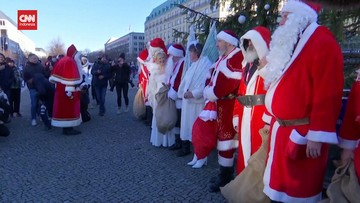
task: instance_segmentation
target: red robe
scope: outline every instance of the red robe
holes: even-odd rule
[[[287,202],[316,202],[320,200],[328,153],[328,143],[337,144],[336,123],[340,111],[344,80],[343,73],[343,59],[341,49],[330,31],[325,27],[312,23],[307,28],[300,39],[291,59],[285,68],[282,77],[271,84],[266,94],[265,103],[267,110],[272,116],[264,116],[264,121],[270,124],[270,134],[269,153],[264,176],[264,193],[274,201]],[[306,157],[306,140],[310,140],[323,143],[320,157],[314,159]],[[274,117],[285,120],[309,118],[311,124],[285,127],[280,126]]]
[[[174,68],[171,76],[169,81],[170,85],[170,89],[168,93],[169,97],[173,99],[176,103],[176,107],[177,109],[181,109],[181,99],[179,98],[178,97],[177,93],[179,88],[182,77],[183,71],[184,62],[184,58],[181,58],[174,66]]]
[[[143,92],[143,97],[145,98],[145,102],[147,101],[146,92],[146,90],[149,78],[149,71],[145,65],[144,64],[140,64],[141,69],[139,75],[139,86],[142,88]]]
[[[262,141],[259,131],[265,124],[262,119],[265,109],[265,105],[260,105],[248,108],[242,105],[236,100],[234,108],[234,119],[233,117],[234,126],[238,126],[238,136],[239,144],[238,148],[237,167],[237,175],[247,166],[247,162],[252,154],[253,154],[258,150],[261,145]],[[242,77],[238,93],[238,96],[250,95],[254,95],[265,94],[266,92],[264,89],[264,82],[262,78],[258,75],[258,71],[256,70],[246,86],[245,76]]]
[[[359,144],[360,140],[360,81],[356,81],[353,85],[348,99],[346,110],[340,132],[340,147],[348,149],[354,149],[354,163],[357,176],[360,184],[360,148]]]
[[[72,127],[80,125],[82,121],[80,114],[80,92],[78,86],[83,80],[79,71],[78,64],[76,62],[72,53],[68,53],[67,56],[63,57],[55,66],[49,79],[52,82],[56,83],[56,86],[54,99],[53,110],[52,125],[58,127]],[[72,92],[70,97],[66,95],[66,92]],[[76,56],[81,53],[77,52]]]
[[[218,136],[217,149],[220,151],[225,151],[233,149],[236,145],[233,139],[236,133],[234,129],[232,124],[233,110],[235,102],[235,98],[232,99],[224,98],[230,94],[236,95],[237,93],[242,75],[242,66],[243,56],[239,48],[235,48],[231,53],[219,59],[214,65],[214,70],[209,83],[204,90],[204,99],[209,101],[216,102],[217,110],[217,120],[218,130],[217,134]],[[219,158],[219,163],[224,166],[231,165],[233,164],[231,160],[223,159]]]

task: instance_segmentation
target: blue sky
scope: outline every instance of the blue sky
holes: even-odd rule
[[[155,7],[165,2],[166,0],[82,0],[0,0],[1,4],[0,10],[2,11],[14,21],[17,22],[17,10],[38,10],[38,30],[34,31],[24,31],[22,32],[35,42],[37,47],[47,48],[50,42],[58,37],[64,42],[66,47],[73,43],[79,51],[87,48],[93,51],[103,48],[106,41],[112,37],[120,37],[129,33],[129,29],[134,32],[144,32],[144,23],[147,17]]]

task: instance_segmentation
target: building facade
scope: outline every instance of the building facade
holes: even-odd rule
[[[1,11],[0,12],[0,29],[1,43],[0,52],[9,57],[13,58],[16,63],[19,64],[24,63],[26,58],[27,54],[36,52],[35,51],[35,43],[23,33],[17,29],[17,24]]]
[[[151,11],[150,15],[146,18],[145,25],[145,42],[158,37],[162,38],[166,44],[179,43],[183,40],[180,37],[176,38],[173,34],[175,29],[180,32],[189,32],[190,23],[187,20],[188,15],[192,15],[190,13],[188,14],[174,4],[181,4],[191,9],[209,16],[213,18],[217,18],[221,19],[226,17],[231,11],[230,6],[230,1],[226,1],[223,5],[222,3],[218,8],[210,6],[210,0],[168,0]]]
[[[140,52],[145,48],[144,33],[134,32],[132,32],[124,36],[117,38],[112,38],[108,40],[105,44],[105,54],[107,54],[108,55],[110,59],[116,59],[121,53],[125,53],[125,56],[126,60],[129,64],[132,62],[136,63],[136,59]]]

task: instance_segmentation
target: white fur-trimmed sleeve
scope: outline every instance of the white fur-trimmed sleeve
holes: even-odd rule
[[[75,86],[66,86],[65,89],[65,91],[71,92],[75,92],[76,88],[75,90]]]
[[[205,87],[203,94],[204,95],[204,99],[211,100],[209,101],[214,101],[218,100],[218,98],[215,94],[214,91],[214,87],[212,86],[209,86]]]
[[[360,139],[358,140],[350,140],[339,137],[339,142],[338,146],[344,149],[348,149],[352,150],[356,148],[359,145]]]

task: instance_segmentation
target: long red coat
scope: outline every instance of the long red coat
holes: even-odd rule
[[[238,137],[239,141],[237,163],[237,175],[247,166],[247,162],[252,154],[254,154],[258,150],[261,145],[262,141],[259,130],[264,127],[265,123],[262,119],[265,109],[265,105],[260,105],[248,108],[241,105],[239,101],[236,101],[234,108],[234,117],[233,119],[234,125],[238,127]],[[257,69],[252,76],[247,85],[245,81],[245,76],[242,77],[238,93],[239,96],[250,95],[254,95],[265,94],[264,83],[263,79],[258,75]]]
[[[340,111],[344,79],[343,74],[343,60],[340,47],[329,30],[312,22],[304,32],[298,44],[290,61],[287,65],[281,78],[271,84],[266,94],[265,103],[267,109],[271,116],[266,117],[265,122],[270,124],[270,142],[268,159],[264,175],[264,193],[273,200],[283,202],[316,202],[321,199],[322,184],[326,166],[328,150],[328,143],[337,144],[336,123]],[[322,142],[321,155],[318,159],[306,158],[306,144],[308,140]],[[306,125],[281,127],[274,117],[285,120],[309,118],[310,124]]]
[[[182,100],[179,98],[177,93],[182,79],[184,63],[184,58],[181,58],[174,66],[174,68],[171,76],[170,77],[169,84],[170,82],[170,89],[168,94],[170,98],[172,98],[176,103],[176,107],[177,109],[181,109],[182,104]]]
[[[71,127],[80,125],[82,121],[80,114],[80,92],[78,86],[83,80],[80,73],[81,67],[79,68],[74,58],[75,57],[80,58],[74,54],[80,55],[80,52],[69,52],[70,48],[69,49],[67,55],[60,60],[55,66],[49,79],[52,82],[56,84],[55,94],[54,99],[53,110],[52,125],[58,127]],[[66,95],[66,91],[71,92],[72,96],[70,97]]]
[[[149,71],[146,66],[142,63],[140,63],[140,68],[141,66],[139,74],[139,86],[142,88],[143,92],[143,97],[145,98],[145,102],[147,101],[146,92],[148,82],[149,78]]]
[[[340,132],[340,147],[348,149],[354,149],[354,160],[355,168],[359,182],[360,184],[360,148],[359,144],[360,140],[360,81],[356,81],[353,85],[349,95],[346,111],[344,117],[342,126]]]
[[[211,77],[210,82],[204,89],[204,98],[209,101],[216,102],[217,110],[218,138],[217,149],[220,151],[226,151],[232,149],[234,145],[233,139],[236,133],[234,129],[232,124],[233,110],[235,102],[235,99],[223,99],[230,94],[236,95],[237,93],[242,75],[242,66],[243,56],[239,48],[235,48],[230,54],[224,57],[219,59],[215,64],[215,68]]]

